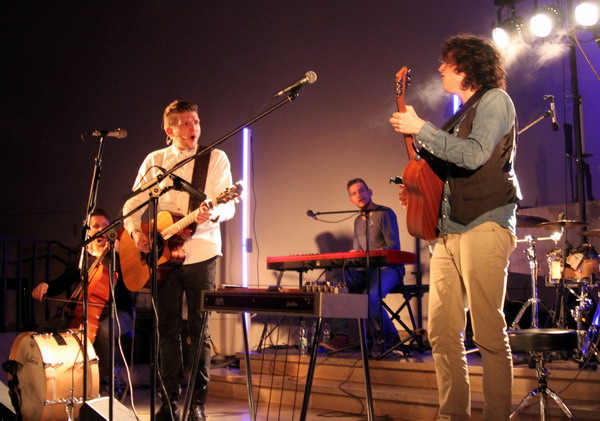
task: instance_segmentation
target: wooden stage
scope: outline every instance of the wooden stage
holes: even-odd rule
[[[382,360],[370,359],[369,364],[370,368],[374,410],[377,421],[405,420],[432,421],[436,420],[437,404],[437,393],[432,357],[428,354],[405,357],[399,354],[391,354]],[[280,420],[291,421],[300,419],[300,406],[302,402],[304,382],[309,360],[308,356],[299,356],[296,349],[269,349],[263,354],[251,353],[252,376],[258,412],[257,420]],[[361,356],[358,351],[346,351],[330,356],[324,353],[319,353],[310,400],[309,420],[367,420]],[[557,360],[548,364],[550,372],[549,387],[559,394],[579,420],[600,420],[600,371],[591,369],[580,371],[577,362]],[[237,353],[241,367],[224,367],[213,369],[207,411],[210,421],[249,420],[245,370],[243,353]],[[472,390],[472,421],[481,420],[483,405],[481,360],[476,353],[468,355]],[[514,373],[513,404],[517,405],[526,394],[537,385],[534,369],[530,369],[524,361],[517,357]],[[148,387],[134,387],[134,396],[139,403],[138,412],[142,420],[149,420]],[[537,397],[533,402],[516,420],[540,420]],[[549,404],[551,420],[567,419],[553,402]],[[134,374],[139,375],[141,367],[135,367]],[[280,410],[279,402],[284,404]]]
[[[374,412],[377,420],[435,420],[437,407],[437,391],[431,354],[419,354],[413,351],[409,357],[395,352],[381,360],[369,359]],[[291,421],[299,419],[309,356],[299,356],[296,349],[279,348],[250,354],[255,399],[257,397],[258,420],[280,420]],[[358,351],[351,350],[331,355],[319,352],[310,400],[309,420],[366,420],[365,391],[361,358]],[[558,393],[579,420],[600,420],[600,371],[592,369],[579,370],[578,364],[571,361],[556,360],[548,364],[550,372],[549,387]],[[223,364],[226,359],[215,356],[215,365],[223,365],[210,371],[212,378],[206,411],[211,421],[241,421],[250,420],[248,407],[244,356],[241,352],[235,355],[240,364]],[[140,420],[150,420],[149,371],[147,364],[138,364],[132,367],[134,405]],[[468,355],[472,390],[473,421],[481,420],[483,403],[481,390],[482,374],[480,357],[475,353]],[[517,404],[537,383],[534,370],[518,358],[514,372],[513,405]],[[540,420],[536,398],[533,404],[515,420]],[[552,421],[566,419],[552,401],[550,405]],[[122,403],[131,409],[130,396]],[[280,410],[279,401],[284,404]]]

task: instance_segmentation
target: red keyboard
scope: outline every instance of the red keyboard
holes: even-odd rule
[[[267,258],[267,268],[273,270],[295,270],[300,271],[304,270],[355,267],[366,266],[366,252],[362,251],[351,251],[349,252],[297,255],[270,257]],[[391,266],[407,264],[415,264],[417,261],[416,254],[398,250],[371,250],[369,254],[369,264],[374,267],[381,266]]]

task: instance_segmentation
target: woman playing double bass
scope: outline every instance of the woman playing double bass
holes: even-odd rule
[[[89,244],[87,250],[89,254],[90,268],[88,274],[88,295],[89,299],[88,314],[88,336],[94,344],[94,348],[99,359],[100,383],[100,390],[102,395],[107,395],[111,377],[109,359],[109,322],[108,301],[110,293],[107,255],[108,243],[106,237],[100,237]],[[79,269],[75,266],[70,266],[57,278],[48,283],[44,282],[37,285],[32,292],[33,298],[40,301],[46,296],[57,296],[66,291],[72,286],[78,284],[71,297],[74,302],[67,304],[63,310],[63,317],[60,324],[61,329],[79,329],[82,315],[81,278]],[[114,339],[133,330],[133,319],[134,299],[132,293],[124,286],[117,259],[117,268],[115,288],[115,304],[117,311],[118,323],[115,324]],[[96,208],[90,217],[88,234],[89,238],[110,225],[110,218],[104,210]]]

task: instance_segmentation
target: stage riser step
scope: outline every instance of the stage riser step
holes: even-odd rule
[[[393,387],[404,387],[430,389],[436,390],[437,386],[433,364],[429,363],[411,363],[404,361],[385,361],[369,360],[371,385],[385,385]],[[578,374],[577,370],[568,370],[556,368],[550,368],[550,375],[549,386],[565,399],[600,401],[600,371],[585,370]],[[364,383],[362,361],[345,358],[319,357],[315,369],[314,380],[332,380],[342,382]],[[308,369],[309,357],[300,357],[300,371],[298,372],[298,356],[288,356],[287,362],[280,356],[276,359],[269,355],[261,363],[262,354],[253,354],[251,360],[253,381],[257,379],[262,369],[263,375],[275,374],[296,377],[305,377]],[[513,397],[522,397],[537,385],[536,371],[525,366],[516,366],[514,370]],[[482,366],[469,366],[471,389],[473,393],[483,393]],[[245,364],[242,357],[241,364],[241,373],[245,375]],[[576,381],[571,381],[577,376]]]
[[[433,419],[437,410],[437,392],[433,389],[407,388],[373,385],[372,390],[374,411],[377,416],[389,415],[395,420],[414,420]],[[310,408],[326,411],[335,411],[357,413],[364,409],[365,401],[365,393],[364,384],[351,382],[343,385],[336,381],[315,380],[311,391]],[[281,376],[272,377],[263,374],[259,388],[259,378],[253,378],[255,400],[258,399],[258,405],[264,408],[270,403],[270,411],[276,414],[279,403],[300,407],[303,399],[304,387],[303,379],[296,385],[295,379]],[[247,401],[247,390],[244,376],[235,377],[231,375],[223,376],[213,373],[210,390],[210,395]],[[597,420],[600,409],[600,403],[565,400],[579,420]],[[473,393],[472,421],[480,420],[482,416],[483,399],[480,393]],[[539,420],[538,405],[535,399],[532,405],[520,416],[519,420]],[[561,416],[559,408],[552,402],[550,406],[550,416],[557,417]],[[522,396],[513,398],[514,407],[521,400]],[[284,386],[282,391],[282,381]]]
[[[385,365],[370,363],[370,377],[373,384],[393,385],[417,387],[435,387],[436,380],[433,368],[416,370],[405,363],[407,369],[399,369],[393,365],[389,367]],[[342,359],[336,360],[329,359],[325,362],[319,359],[314,374],[314,379],[321,379],[358,382],[364,381],[362,361]],[[282,360],[275,361],[269,360],[262,362],[256,359],[251,360],[252,371],[253,375],[260,375],[261,371],[266,374],[284,374],[294,376],[298,376],[298,357],[293,357],[286,362]],[[299,376],[306,376],[308,369],[309,360],[303,358],[300,362]],[[242,360],[242,372],[245,373],[245,364]]]

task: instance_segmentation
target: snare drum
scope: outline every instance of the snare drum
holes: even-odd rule
[[[73,407],[72,418],[77,418],[83,395],[83,348],[82,333],[69,331],[55,333],[45,333],[25,332],[18,335],[10,350],[9,359],[20,363],[17,373],[18,383],[18,392],[20,396],[21,406],[20,410],[23,421],[54,421],[70,419],[68,415]],[[89,360],[88,369],[88,394],[90,399],[99,396],[99,376],[98,361],[93,346],[88,340],[87,348]]]

